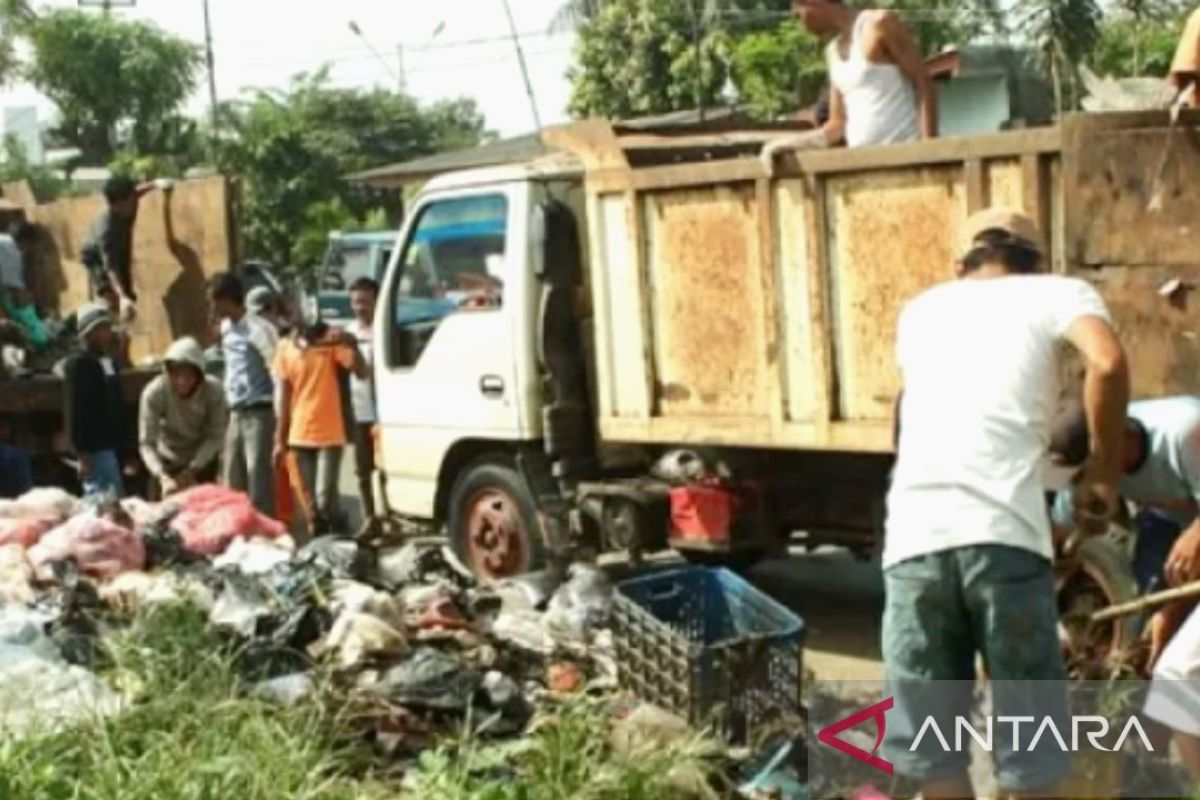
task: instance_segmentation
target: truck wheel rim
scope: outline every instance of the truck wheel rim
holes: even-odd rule
[[[476,574],[488,578],[499,578],[519,574],[524,571],[527,549],[525,528],[515,500],[504,491],[497,489],[483,489],[472,495],[468,501],[467,512],[467,541],[471,563]]]

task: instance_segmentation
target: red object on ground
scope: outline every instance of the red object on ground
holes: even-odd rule
[[[28,548],[36,544],[44,534],[53,528],[58,522],[52,520],[26,519],[6,519],[0,518],[0,546],[15,544]]]
[[[283,524],[257,512],[245,494],[218,485],[206,485],[191,489],[174,496],[171,501],[179,506],[180,510],[170,526],[181,535],[185,549],[197,554],[213,556],[222,554],[235,538],[280,538],[288,532]]]
[[[671,539],[707,543],[729,543],[733,516],[740,503],[739,498],[729,489],[715,485],[694,484],[670,490],[671,524]]]
[[[552,691],[560,693],[573,693],[578,691],[583,687],[584,677],[579,667],[570,663],[559,663],[550,665],[548,672],[548,686]]]
[[[140,535],[105,518],[91,513],[81,513],[45,534],[28,552],[28,560],[41,575],[51,563],[73,559],[84,574],[101,579],[111,578],[123,573],[144,570],[146,557],[144,541]]]
[[[289,471],[289,465],[285,462],[276,462],[274,469],[274,484],[276,507],[276,517],[286,528],[290,529],[294,520],[295,504],[292,489],[292,481]]]
[[[417,620],[416,627],[425,630],[466,630],[472,628],[471,624],[451,598],[440,596],[431,602]]]

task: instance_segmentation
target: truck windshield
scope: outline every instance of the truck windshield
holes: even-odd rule
[[[402,366],[414,365],[442,319],[462,308],[487,309],[501,307],[504,278],[508,201],[502,194],[434,201],[423,209],[401,254],[399,265],[403,272],[392,302],[398,340],[392,363]]]

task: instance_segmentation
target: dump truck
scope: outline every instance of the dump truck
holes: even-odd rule
[[[384,278],[374,337],[379,405],[378,490],[388,513],[446,524],[452,546],[476,573],[491,579],[536,568],[551,554],[578,545],[642,553],[669,546],[700,558],[751,558],[785,543],[840,544],[866,556],[880,546],[888,474],[893,461],[893,409],[901,385],[892,350],[898,312],[924,288],[952,278],[964,219],[990,204],[1018,207],[1034,217],[1048,243],[1052,271],[1086,278],[1104,295],[1131,358],[1136,398],[1200,391],[1197,315],[1187,296],[1200,279],[1199,202],[1189,188],[1200,175],[1200,146],[1192,114],[1172,133],[1166,112],[1068,116],[1056,126],[880,147],[797,152],[784,157],[770,175],[756,157],[769,132],[749,130],[664,135],[588,122],[543,131],[549,153],[531,161],[435,176],[411,204]],[[690,534],[678,524],[681,509],[712,523],[709,536]],[[1064,396],[1078,391],[1078,366],[1064,359]]]

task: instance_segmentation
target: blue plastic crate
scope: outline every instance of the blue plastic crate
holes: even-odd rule
[[[618,585],[614,605],[614,638],[622,686],[637,696],[684,717],[694,725],[710,727],[731,742],[751,744],[756,735],[776,723],[794,719],[800,710],[801,656],[805,632],[803,620],[729,570],[689,567],[625,581]]]

